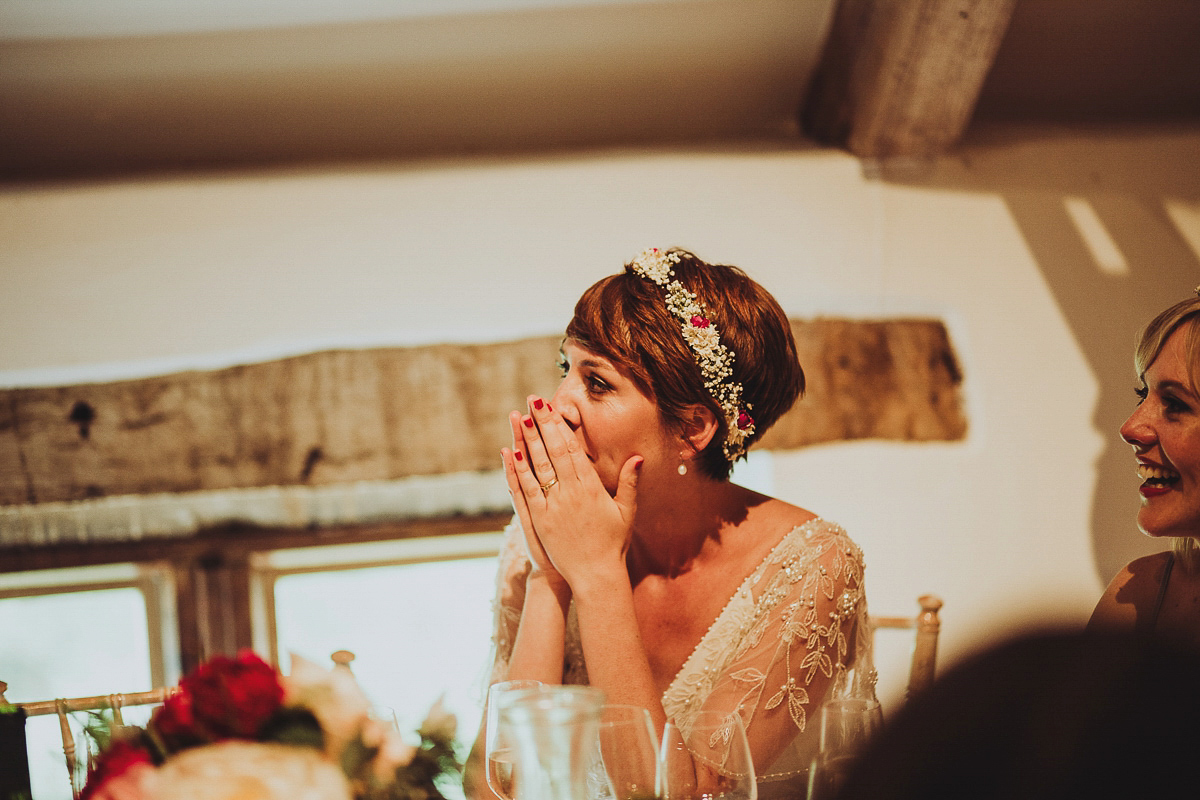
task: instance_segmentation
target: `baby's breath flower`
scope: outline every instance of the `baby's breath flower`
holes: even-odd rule
[[[681,261],[678,253],[649,248],[638,255],[630,264],[635,273],[665,289],[665,306],[681,323],[681,335],[692,351],[707,389],[722,409],[727,425],[727,435],[722,449],[730,463],[745,454],[748,439],[754,434],[754,422],[748,412],[751,406],[742,403],[743,385],[732,379],[735,356],[732,350],[721,343],[718,330],[708,317],[705,309],[696,296],[675,279],[673,266]]]

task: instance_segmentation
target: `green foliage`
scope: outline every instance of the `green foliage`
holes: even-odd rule
[[[306,746],[321,750],[325,748],[326,737],[315,715],[306,708],[286,707],[281,709],[269,719],[260,732],[259,739],[262,741],[301,746]]]
[[[421,731],[421,741],[409,764],[397,768],[394,781],[388,783],[372,782],[365,785],[365,790],[357,793],[357,800],[445,800],[440,786],[452,785],[461,780],[462,765],[457,756],[455,740],[441,735],[431,735]]]

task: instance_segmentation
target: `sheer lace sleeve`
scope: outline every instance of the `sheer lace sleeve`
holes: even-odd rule
[[[524,602],[526,588],[526,579],[531,569],[523,538],[523,532],[515,515],[504,531],[504,542],[500,553],[496,582],[496,593],[493,602],[493,632],[492,636],[493,658],[490,683],[506,679]]]
[[[496,583],[496,593],[493,603],[493,659],[489,683],[506,680],[525,601],[526,580],[532,569],[519,520],[515,515],[505,530],[504,543],[500,552]],[[588,677],[578,627],[578,618],[572,601],[566,625],[563,676],[563,684],[588,685]]]
[[[792,531],[743,584],[680,671],[664,697],[664,710],[686,731],[701,709],[738,713],[745,724],[760,780],[776,780],[798,774],[808,767],[819,737],[818,709],[832,694],[873,694],[861,552],[840,527],[818,518]]]

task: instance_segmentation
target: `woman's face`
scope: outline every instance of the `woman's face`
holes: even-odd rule
[[[553,406],[575,432],[586,454],[595,467],[603,484],[611,494],[615,492],[621,468],[631,456],[640,455],[645,459],[638,483],[643,486],[646,478],[664,468],[676,469],[680,458],[681,441],[663,426],[656,404],[627,375],[617,369],[610,360],[584,349],[568,338],[562,348],[564,377],[551,400]]]
[[[1133,446],[1137,460],[1142,504],[1138,516],[1138,526],[1147,534],[1153,536],[1200,536],[1200,399],[1192,386],[1184,342],[1185,326],[1172,333],[1145,374],[1144,394],[1137,408],[1121,428],[1121,436]]]

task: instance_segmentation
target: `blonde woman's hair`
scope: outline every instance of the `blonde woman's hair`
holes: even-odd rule
[[[1144,384],[1145,373],[1160,353],[1169,337],[1177,330],[1186,325],[1183,344],[1187,361],[1188,377],[1193,393],[1200,394],[1200,334],[1200,295],[1175,304],[1156,316],[1140,333],[1135,350],[1135,369],[1139,380]],[[1194,537],[1173,537],[1172,549],[1177,560],[1188,573],[1200,572],[1200,547]]]
[[[1200,315],[1200,295],[1177,303],[1159,314],[1140,332],[1135,350],[1134,364],[1138,379],[1144,382],[1145,372],[1159,355],[1169,337],[1183,325],[1188,324],[1184,339],[1184,346],[1188,364],[1188,373],[1194,393],[1200,384],[1200,325],[1192,324]]]
[[[1194,537],[1172,537],[1172,549],[1176,559],[1187,573],[1194,573],[1200,571],[1200,547]]]

